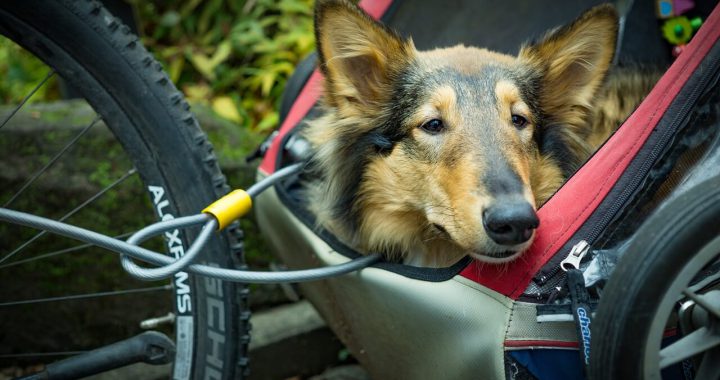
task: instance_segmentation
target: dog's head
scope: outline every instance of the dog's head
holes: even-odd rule
[[[316,33],[321,68],[325,76],[324,102],[331,112],[313,125],[307,133],[315,148],[315,159],[327,173],[327,187],[322,191],[332,223],[343,223],[343,231],[366,249],[392,251],[447,249],[448,244],[481,260],[491,262],[510,261],[529,246],[539,222],[535,209],[545,201],[590,153],[584,139],[589,133],[587,125],[594,98],[614,55],[617,21],[616,12],[609,6],[594,7],[572,23],[549,33],[542,41],[523,47],[517,57],[464,46],[420,52],[411,43],[370,18],[353,4],[345,1],[319,1],[316,10]]]

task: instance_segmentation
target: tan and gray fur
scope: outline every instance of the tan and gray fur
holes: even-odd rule
[[[303,133],[312,145],[311,167],[320,177],[308,183],[309,206],[320,225],[360,252],[382,252],[389,258],[420,266],[445,267],[468,255],[485,262],[498,263],[513,260],[531,244],[537,222],[532,222],[536,211],[632,111],[653,83],[639,74],[610,70],[617,33],[617,14],[611,6],[599,6],[589,10],[572,23],[549,32],[541,41],[523,46],[517,57],[463,45],[419,52],[412,42],[373,20],[349,1],[323,0],[316,3],[316,33],[321,70],[325,76],[322,117],[310,122]],[[502,223],[519,213],[524,222],[514,230],[513,222]],[[622,78],[628,75],[640,78],[629,83]],[[504,238],[509,228],[513,238]]]

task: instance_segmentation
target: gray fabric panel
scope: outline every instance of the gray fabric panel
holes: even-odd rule
[[[430,282],[411,279],[388,271],[375,268],[367,268],[360,272],[328,280],[301,284],[302,290],[338,336],[369,372],[376,379],[504,378],[504,340],[513,300],[461,277],[442,282]],[[347,258],[331,249],[281,204],[274,189],[270,189],[256,199],[256,213],[261,229],[275,251],[292,270],[344,262]]]
[[[546,322],[542,323],[536,322],[536,309],[534,304],[520,302],[516,302],[510,318],[508,330],[506,336],[506,340],[522,341],[543,340],[567,342],[577,342],[574,325],[574,322]]]

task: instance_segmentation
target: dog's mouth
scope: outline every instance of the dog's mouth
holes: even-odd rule
[[[495,264],[500,264],[510,262],[521,256],[529,247],[533,239],[534,229],[530,231],[530,236],[525,242],[514,245],[503,245],[492,242],[486,242],[483,248],[476,247],[472,248],[467,247],[463,248],[470,256],[479,261]],[[449,241],[456,242],[444,226],[436,223],[431,223],[436,236],[445,239]]]
[[[496,264],[510,262],[516,259],[524,251],[520,250],[518,251],[510,250],[496,253],[482,253],[473,251],[469,253],[472,257],[480,261],[490,263]]]

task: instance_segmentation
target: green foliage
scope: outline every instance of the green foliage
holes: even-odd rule
[[[284,85],[299,61],[314,49],[312,26],[312,0],[192,0],[181,3],[158,0],[148,1],[132,0],[140,20],[141,34],[146,45],[166,67],[172,79],[184,92],[191,102],[208,104],[221,116],[234,121],[255,132],[266,132],[278,124],[277,110]]]
[[[4,78],[0,81],[0,100],[3,104],[14,103],[19,103],[38,84],[46,77],[50,70],[46,65],[11,41],[3,37],[0,37],[0,78]],[[58,92],[54,80],[51,79],[49,84],[42,86],[34,96],[29,99],[30,102],[54,99],[58,98]]]
[[[180,2],[165,0],[127,0],[134,5],[139,23],[139,33],[148,49],[161,61],[173,80],[192,103],[206,104],[222,117],[237,123],[254,133],[266,133],[277,125],[279,101],[286,82],[297,64],[314,49],[312,18],[312,0],[189,0]],[[0,78],[0,99],[5,103],[18,103],[45,77],[49,70],[44,64],[5,38],[0,38]],[[59,89],[53,78],[52,83],[41,88],[30,101],[53,100],[59,98]]]

